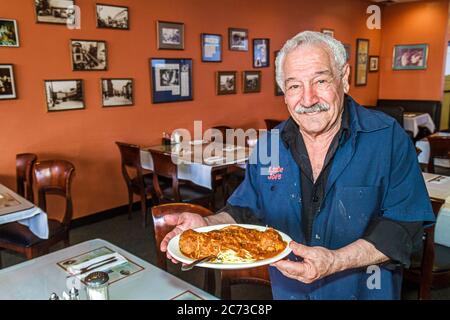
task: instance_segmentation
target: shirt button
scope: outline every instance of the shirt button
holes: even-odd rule
[[[275,186],[271,186],[270,189],[272,191],[276,190],[275,189]]]

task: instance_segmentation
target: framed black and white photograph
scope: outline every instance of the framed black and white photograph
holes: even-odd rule
[[[49,112],[81,109],[85,109],[84,101],[82,80],[78,79],[73,80],[45,80],[46,101],[47,105],[47,109]]]
[[[150,69],[152,81],[152,103],[160,103],[184,101],[193,100],[192,77],[192,59],[152,58],[150,61]]]
[[[201,47],[202,57],[201,55],[202,62],[222,62],[222,35],[218,34],[211,34],[201,33]]]
[[[105,41],[87,40],[71,40],[72,67],[73,71],[102,71],[107,70],[107,50]]]
[[[369,39],[357,39],[356,56],[355,79],[355,86],[362,86],[367,85],[368,66],[369,46]]]
[[[35,0],[35,7],[36,19],[38,23],[47,23],[58,24],[73,25],[75,22],[75,11],[74,4],[75,4],[73,0]]]
[[[321,33],[322,33],[329,36],[334,38],[334,30],[332,29],[323,28],[322,30],[321,28]]]
[[[16,20],[6,19],[0,19],[0,47],[19,47],[19,36],[18,31],[17,24]]]
[[[278,84],[276,80],[276,68],[274,68],[274,78],[275,96],[283,96],[284,94],[282,90]],[[274,52],[274,62],[276,59],[279,52],[279,50],[278,50]],[[275,61],[274,63],[275,66]]]
[[[379,56],[369,56],[369,72],[377,72],[379,69]]]
[[[17,98],[14,75],[13,65],[11,64],[0,64],[0,100],[15,99]]]
[[[129,106],[133,106],[133,80],[129,78],[101,78],[102,90],[102,103],[103,107]]]
[[[243,71],[242,74],[243,93],[253,93],[260,92],[261,90],[261,71]]]
[[[270,62],[269,61],[269,48],[270,40],[268,39],[253,39],[253,68],[269,67]]]
[[[246,29],[234,28],[230,28],[228,29],[229,39],[229,50],[236,51],[248,51],[248,30]]]
[[[158,49],[163,49],[184,50],[184,23],[161,21],[157,21],[157,39]]]
[[[128,7],[111,5],[101,4],[96,4],[97,28],[105,28],[116,29],[129,30],[129,11]]]
[[[217,94],[219,95],[236,94],[237,90],[237,72],[235,71],[218,71],[217,74],[216,82]]]

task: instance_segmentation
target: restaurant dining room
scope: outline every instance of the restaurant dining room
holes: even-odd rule
[[[450,49],[449,0],[165,0],[0,0],[0,300],[220,300],[225,309],[198,312],[268,316],[274,316],[276,300],[450,300]],[[184,301],[183,308],[173,314],[193,315]],[[229,300],[240,300],[241,309],[232,309]]]

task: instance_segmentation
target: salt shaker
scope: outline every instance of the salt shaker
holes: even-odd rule
[[[101,271],[97,271],[89,274],[84,280],[86,286],[87,296],[89,300],[109,300],[108,285],[109,277],[107,273]]]

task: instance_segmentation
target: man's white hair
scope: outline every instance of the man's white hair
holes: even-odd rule
[[[328,49],[329,53],[334,57],[335,67],[341,76],[342,74],[343,68],[346,63],[346,51],[342,43],[334,38],[319,32],[309,31],[303,31],[287,41],[279,52],[275,61],[276,69],[276,79],[277,83],[284,93],[285,91],[285,87],[283,69],[284,60],[287,54],[302,45],[321,45]]]

